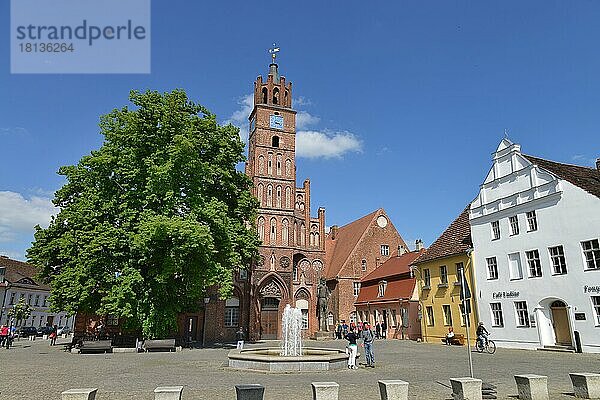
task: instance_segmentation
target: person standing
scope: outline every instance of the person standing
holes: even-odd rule
[[[379,321],[377,321],[376,324],[376,337],[377,339],[381,338],[381,325]]]
[[[363,325],[362,338],[365,351],[365,355],[367,366],[368,367],[374,368],[374,358],[373,347],[374,335],[370,325],[368,323],[364,323]]]
[[[243,329],[243,327],[239,327],[239,329],[236,333],[237,343],[237,347],[235,347],[239,350],[243,350],[245,335]]]
[[[52,330],[49,336],[50,340],[50,346],[54,346],[56,344],[57,334],[57,325],[52,326]]]
[[[381,324],[381,334],[383,339],[386,339],[387,335],[387,323],[385,319],[384,319]]]
[[[5,343],[8,339],[8,335],[9,331],[8,327],[6,325],[2,325],[0,328],[0,347],[3,347]]]
[[[357,347],[357,340],[358,338],[354,331],[354,329],[351,325],[349,333],[344,337],[349,341],[348,348],[349,351],[348,366],[349,369],[359,369],[356,365]]]

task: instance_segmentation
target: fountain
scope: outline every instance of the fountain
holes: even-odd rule
[[[302,348],[302,313],[300,309],[291,307],[288,303],[284,310],[282,318],[282,339],[280,348],[271,347],[236,350],[231,350],[228,355],[229,367],[239,369],[256,370],[270,372],[296,372],[329,370],[346,368],[347,358],[345,351],[337,349],[319,348]]]

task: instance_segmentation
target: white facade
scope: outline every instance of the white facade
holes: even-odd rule
[[[478,197],[471,203],[470,220],[476,270],[475,274],[479,315],[498,346],[532,349],[558,345],[575,347],[578,335],[584,352],[600,352],[600,250],[596,251],[600,237],[600,198],[561,178],[556,174],[532,164],[520,151],[520,146],[504,139],[493,156],[493,166],[481,187]]]

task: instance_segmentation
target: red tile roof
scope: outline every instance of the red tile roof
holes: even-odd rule
[[[388,281],[383,298],[378,296],[378,286],[380,285],[374,283],[370,285],[361,288],[357,299],[354,305],[359,305],[369,303],[396,301],[402,299],[410,299],[413,294],[416,282],[416,278],[407,278],[407,279]]]
[[[338,227],[333,240],[331,233],[327,235],[325,244],[326,258],[326,269],[324,276],[329,279],[335,278],[338,274],[367,229],[374,219],[382,209],[378,209],[371,213],[342,227]]]
[[[422,250],[409,252],[399,256],[392,257],[385,262],[370,273],[361,279],[361,282],[367,282],[373,280],[379,280],[392,277],[400,274],[410,272],[410,267],[418,257],[426,251],[425,249],[420,249]]]
[[[462,212],[438,238],[434,242],[427,250],[426,252],[417,258],[414,263],[418,264],[429,261],[454,255],[464,253],[473,246],[471,236],[469,220],[469,212],[470,204]]]
[[[579,187],[587,192],[600,198],[600,172],[598,169],[573,165],[560,163],[543,159],[528,155],[523,154],[524,157],[537,166],[548,171],[562,179],[567,181]]]
[[[23,280],[23,282],[30,280],[34,282],[34,286],[41,289],[50,289],[50,287],[40,282],[36,277],[37,269],[32,265],[24,262],[11,259],[5,256],[0,256],[0,267],[6,267],[5,279],[12,284],[16,284]],[[21,284],[27,284],[26,282]]]

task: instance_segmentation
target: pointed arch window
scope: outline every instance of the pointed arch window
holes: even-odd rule
[[[264,156],[262,155],[261,154],[258,158],[258,170],[259,174],[264,174]]]
[[[282,174],[282,156],[281,154],[277,154],[276,159],[276,174],[279,176],[283,175]]]
[[[276,228],[277,223],[276,218],[271,218],[270,223],[270,244],[275,244],[277,235]]]
[[[260,183],[257,188],[257,196],[259,203],[261,207],[264,205],[264,185],[261,183]]]
[[[262,92],[262,102],[263,104],[267,104],[268,100],[268,89],[265,87],[263,87]]]
[[[291,189],[288,185],[285,189],[285,207],[289,209],[291,206]]]
[[[291,168],[291,164],[292,164],[290,159],[286,159],[285,164],[285,174],[287,177],[291,177],[292,175]]]
[[[273,190],[272,185],[269,184],[267,187],[267,200],[266,198],[267,207],[272,207]]]
[[[258,224],[257,222],[258,230],[258,235],[260,240],[264,242],[264,236],[265,220],[262,216],[258,218]]]
[[[300,242],[301,246],[305,246],[306,244],[306,227],[304,223],[302,223],[300,229]]]
[[[294,223],[292,239],[292,243],[290,244],[294,245],[297,243],[298,243],[297,233],[298,231],[298,224],[296,220]]]
[[[273,157],[273,153],[268,153],[267,174],[272,175],[273,171],[272,172]]]
[[[287,219],[285,217],[282,221],[282,244],[285,246],[289,245],[289,223]]]
[[[273,104],[275,105],[279,104],[279,90],[278,88],[274,88],[273,93]]]
[[[282,188],[281,186],[277,186],[276,191],[276,206],[277,208],[281,208],[282,204]]]

